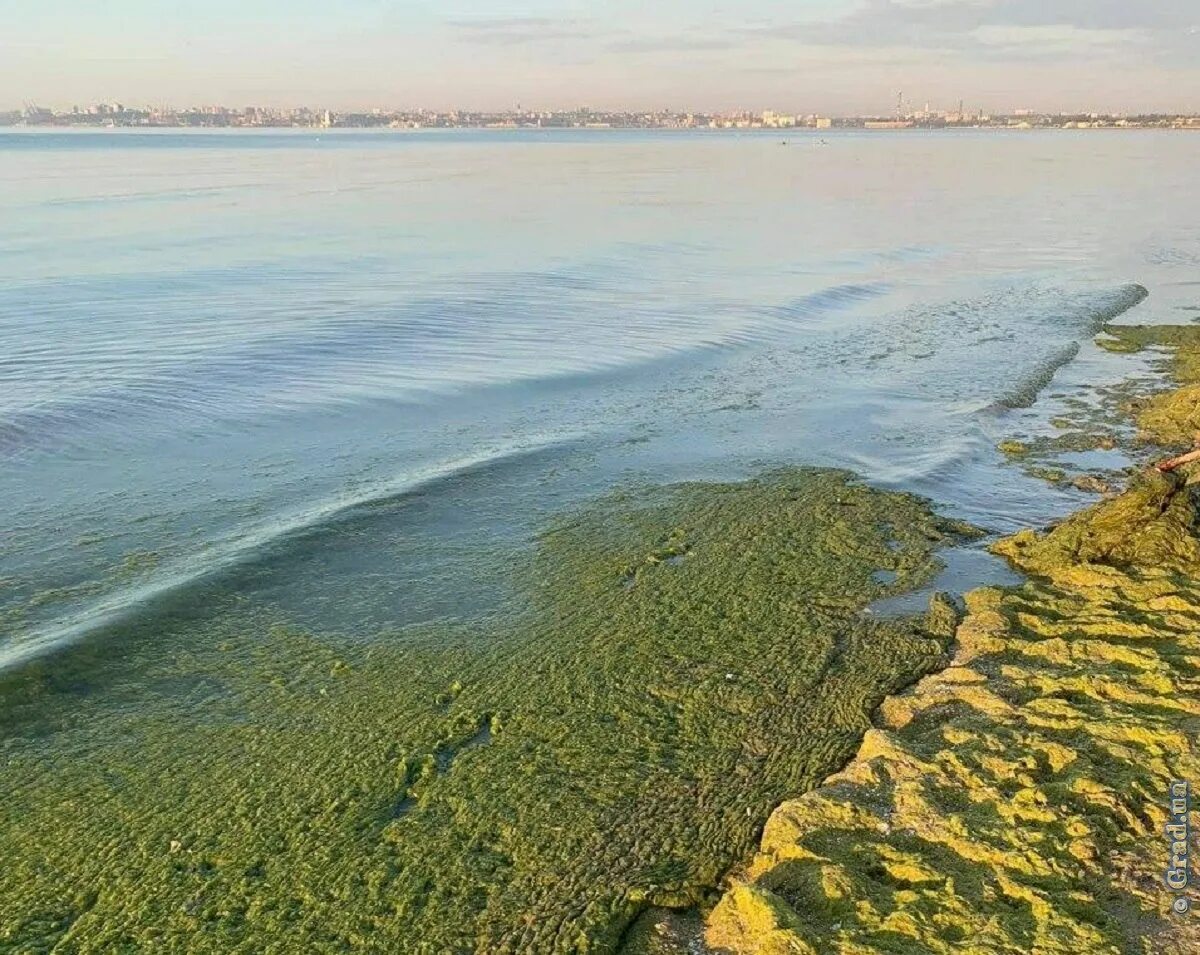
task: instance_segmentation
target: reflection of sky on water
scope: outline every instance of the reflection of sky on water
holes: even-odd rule
[[[955,513],[1003,528],[1049,518],[1076,499],[1005,469],[991,445],[1040,410],[999,412],[993,406],[1122,304],[1133,281],[1151,290],[1137,320],[1188,320],[1200,252],[1190,151],[1179,137],[997,134],[790,137],[651,134],[462,135],[0,135],[0,195],[0,500],[5,516],[0,605],[13,612],[9,648],[192,578],[233,568],[219,584],[255,594],[305,619],[338,629],[375,629],[487,607],[502,590],[502,556],[521,546],[546,516],[622,481],[741,476],[761,466],[794,462],[847,466],[880,483],[921,491]],[[1119,377],[1128,360],[1083,349],[1088,374]]]

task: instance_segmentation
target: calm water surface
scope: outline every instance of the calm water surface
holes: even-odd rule
[[[598,132],[252,133],[59,133],[0,131],[0,666],[76,641],[108,640],[119,655],[122,623],[165,602],[231,592],[311,628],[365,636],[432,619],[470,616],[504,606],[507,565],[549,516],[620,484],[702,477],[736,478],[770,465],[797,462],[850,467],[875,483],[926,493],[945,510],[999,531],[1051,519],[1081,498],[1025,478],[994,451],[995,442],[1049,412],[1031,399],[1059,368],[1051,392],[1124,376],[1130,364],[1088,345],[1100,320],[1187,322],[1200,314],[1200,197],[1193,183],[1200,137],[1162,132],[754,135]]]

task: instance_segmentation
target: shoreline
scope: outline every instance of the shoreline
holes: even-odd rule
[[[911,495],[872,489],[843,472],[795,467],[734,484],[698,483],[627,490],[554,522],[520,576],[529,588],[529,608],[512,622],[466,628],[430,626],[424,637],[339,644],[227,601],[185,612],[177,608],[122,629],[122,654],[107,654],[104,640],[84,642],[0,676],[3,787],[12,794],[0,816],[0,945],[100,951],[124,944],[211,952],[276,945],[424,952],[616,950],[629,923],[649,906],[700,904],[753,847],[770,808],[846,763],[882,699],[941,666],[955,614],[942,602],[924,619],[865,620],[860,607],[933,578],[936,550],[971,533]]]
[[[0,939],[20,946],[38,936],[96,951],[126,935],[204,951],[271,938],[305,946],[332,933],[350,946],[407,951],[541,951],[581,945],[628,953],[672,951],[648,924],[665,905],[685,924],[752,850],[766,818],[761,851],[703,925],[715,952],[842,951],[806,937],[814,913],[836,913],[819,929],[846,935],[847,953],[879,931],[913,937],[914,952],[938,951],[926,923],[954,930],[946,913],[908,912],[948,894],[911,846],[852,839],[864,806],[881,806],[880,760],[894,757],[910,803],[928,780],[952,789],[998,792],[996,779],[949,775],[923,747],[917,757],[898,757],[905,732],[957,732],[959,749],[981,738],[979,775],[1005,763],[1012,778],[1047,768],[1008,758],[995,731],[943,721],[945,706],[990,707],[989,673],[971,669],[990,652],[1015,655],[1019,639],[995,622],[1039,615],[1058,626],[1073,599],[1120,617],[1093,579],[1042,582],[1081,517],[1067,518],[1050,545],[1026,531],[1008,556],[1035,579],[1015,589],[972,592],[955,659],[944,656],[958,619],[943,599],[925,619],[862,620],[859,603],[929,582],[934,552],[967,532],[910,495],[871,488],[843,472],[796,467],[735,484],[697,483],[622,492],[549,528],[529,574],[542,609],[527,636],[480,650],[480,634],[431,631],[427,648],[337,647],[302,631],[231,612],[212,623],[150,621],[141,661],[106,661],[95,671],[97,648],[69,650],[64,674],[42,663],[0,681],[0,693],[18,704],[3,724],[27,737],[6,740],[7,770],[24,813],[6,813],[13,870],[0,881]],[[909,888],[854,887],[839,900],[814,896],[807,865],[845,888],[862,872],[920,874]],[[1070,949],[1109,952],[1074,923],[1065,927],[1043,900],[1030,932],[1071,934]],[[190,627],[215,646],[186,648],[186,658],[158,659],[159,628]],[[188,707],[164,706],[127,688],[134,682],[188,687]],[[1133,495],[1153,543],[1166,484]],[[1172,391],[1152,398],[1139,414],[1181,426]],[[862,896],[879,915],[854,938],[845,902]],[[844,860],[801,843],[805,838],[879,858]],[[88,680],[124,688],[115,707],[98,699]],[[1007,878],[1019,903],[1037,909],[1020,871]],[[1075,836],[1075,860],[1106,848],[1084,845],[1091,831]],[[1116,507],[1127,525],[1129,491],[1092,510]],[[840,804],[844,788],[864,785],[871,797]],[[1047,813],[1046,802],[1021,796],[1020,813]],[[993,899],[971,898],[950,916],[985,908]],[[1128,655],[1096,648],[1108,665],[1124,665]],[[910,805],[893,803],[879,829]],[[1063,754],[1046,745],[1048,767]],[[106,844],[120,852],[92,858]]]
[[[1200,930],[1187,889],[1169,890],[1162,881],[1172,855],[1163,835],[1175,783],[1200,780],[1199,711],[1194,673],[1200,670],[1200,586],[1200,524],[1192,474],[1136,473],[1125,489],[1041,532],[1024,530],[992,546],[1029,579],[1019,587],[977,589],[966,595],[967,613],[956,632],[954,655],[948,667],[885,701],[853,761],[817,788],[777,807],[765,828],[759,852],[730,885],[703,925],[706,950],[723,955],[768,955],[772,953],[955,952],[968,943],[975,952],[1125,952],[1137,949],[1182,955],[1200,949]],[[1117,352],[1167,346],[1175,387],[1130,401],[1126,410],[1139,428],[1136,444],[1168,450],[1190,438],[1200,413],[1200,328],[1193,326],[1106,326],[1103,346]]]

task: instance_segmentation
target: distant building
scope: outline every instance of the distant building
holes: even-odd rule
[[[769,128],[789,128],[797,125],[797,119],[795,115],[791,115],[779,114],[774,111],[767,111],[761,113],[761,126]]]

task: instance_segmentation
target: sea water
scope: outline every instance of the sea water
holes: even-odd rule
[[[849,468],[871,483],[925,494],[944,512],[998,532],[1047,522],[1086,498],[1026,476],[997,453],[996,443],[1046,413],[1038,395],[1077,392],[1127,373],[1131,359],[1106,355],[1089,344],[1102,321],[1185,322],[1200,316],[1200,193],[1192,184],[1200,137],[1179,132],[1009,131],[760,133],[579,131],[118,131],[0,131],[0,666],[11,667],[85,640],[107,641],[106,654],[120,656],[123,625],[174,600],[202,609],[216,595],[233,595],[310,629],[365,639],[403,639],[406,626],[493,613],[512,596],[506,569],[551,518],[612,489],[693,478],[735,478],[791,463]]]

